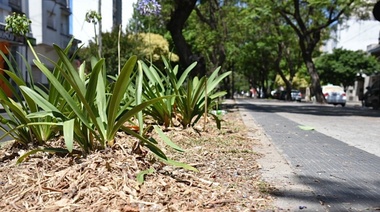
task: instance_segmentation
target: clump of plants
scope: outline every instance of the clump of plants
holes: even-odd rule
[[[211,76],[198,78],[188,79],[189,72],[195,67],[195,63],[188,67],[181,76],[177,76],[178,66],[171,68],[168,62],[164,59],[165,67],[164,72],[153,66],[149,66],[142,61],[138,61],[136,56],[131,57],[124,65],[116,77],[106,77],[107,69],[105,65],[105,58],[93,57],[89,66],[85,62],[78,68],[72,64],[77,52],[69,55],[72,42],[64,49],[54,45],[54,49],[59,58],[58,62],[45,57],[55,67],[51,71],[41,60],[28,41],[34,56],[34,64],[46,77],[50,81],[48,86],[37,85],[31,80],[30,84],[24,80],[19,67],[15,66],[12,60],[8,60],[2,52],[0,53],[10,68],[3,71],[10,77],[11,83],[1,74],[0,77],[12,91],[13,99],[0,90],[0,101],[8,117],[0,117],[1,121],[5,126],[0,126],[5,133],[0,139],[10,135],[21,146],[34,148],[17,159],[21,162],[30,155],[40,151],[49,152],[57,152],[70,155],[77,154],[85,156],[96,150],[114,146],[116,133],[122,131],[138,139],[133,145],[135,149],[146,147],[160,160],[165,163],[196,171],[196,169],[186,164],[170,160],[158,146],[158,142],[147,134],[147,127],[144,123],[146,116],[153,118],[158,125],[162,125],[166,128],[173,125],[173,119],[177,119],[183,128],[192,127],[204,115],[208,112],[225,93],[217,91],[217,84],[231,73],[229,72],[219,75],[219,69],[215,70]],[[47,141],[63,135],[65,147],[48,147]],[[183,151],[180,147],[169,140],[158,126],[153,127],[168,145],[176,150]],[[21,23],[12,25],[11,30],[26,27],[24,20],[15,21],[21,16],[13,16],[13,23]],[[32,72],[31,68],[26,59],[21,54],[30,76]],[[220,126],[220,120],[214,115],[217,125]],[[127,126],[137,126],[132,128]]]
[[[218,116],[207,112],[215,107],[218,102],[219,98],[223,97],[226,93],[225,91],[218,91],[217,87],[221,80],[228,76],[231,72],[226,72],[219,75],[220,68],[216,69],[210,76],[196,77],[189,79],[189,74],[196,65],[196,63],[191,64],[182,74],[181,76],[178,76],[178,65],[172,68],[166,59],[164,57],[163,59],[165,67],[163,72],[153,65],[149,66],[140,60],[140,63],[146,77],[143,83],[144,92],[143,94],[145,99],[152,99],[168,95],[173,95],[173,97],[169,99],[163,99],[151,105],[145,110],[146,114],[150,115],[160,124],[164,125],[166,128],[174,125],[173,121],[177,121],[181,124],[183,128],[191,127],[195,125],[205,113],[214,117],[219,129],[220,127],[220,120]]]

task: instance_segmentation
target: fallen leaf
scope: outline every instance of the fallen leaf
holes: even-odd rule
[[[308,130],[306,131],[314,130],[314,128],[309,126],[299,125],[298,127],[303,130]]]

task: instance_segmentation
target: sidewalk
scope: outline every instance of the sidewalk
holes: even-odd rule
[[[255,147],[254,151],[263,156],[262,158],[257,161],[261,168],[262,180],[270,184],[276,191],[274,195],[275,197],[275,206],[279,209],[275,211],[298,211],[301,206],[303,211],[325,211],[322,205],[315,200],[315,196],[311,188],[299,182],[298,176],[295,173],[290,165],[273,144],[270,138],[265,132],[263,128],[257,124],[246,109],[240,107],[239,110],[243,121],[249,130],[248,136],[257,139],[261,142],[261,146]],[[236,104],[234,100],[226,100],[224,104]],[[302,201],[298,200],[302,198]]]
[[[249,136],[259,138],[262,144],[261,148],[254,149],[265,156],[259,162],[262,167],[262,179],[274,186],[279,190],[274,193],[276,199],[275,203],[279,211],[374,211],[380,209],[380,158],[315,131],[304,131],[299,129],[295,123],[274,113],[265,112],[265,107],[240,104],[239,109],[244,122],[250,131]],[[229,99],[226,103],[233,103]],[[281,123],[276,125],[272,123]]]

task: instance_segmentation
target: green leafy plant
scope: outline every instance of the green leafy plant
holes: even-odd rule
[[[34,61],[36,65],[45,75],[67,103],[67,107],[71,109],[76,117],[63,124],[64,132],[72,132],[76,129],[81,129],[75,133],[80,143],[80,145],[86,153],[98,147],[92,143],[94,137],[99,143],[99,147],[104,148],[107,144],[112,145],[114,141],[114,136],[121,126],[145,107],[153,102],[158,100],[152,100],[136,105],[127,104],[121,105],[121,104],[129,85],[136,61],[136,57],[132,57],[124,66],[115,83],[107,89],[107,82],[105,76],[104,63],[104,59],[98,60],[92,67],[91,73],[87,79],[80,77],[80,72],[85,71],[81,68],[78,72],[66,55],[58,46],[54,45],[56,51],[63,63],[63,66],[56,65],[58,70],[62,75],[66,82],[70,84],[73,94],[69,90],[65,89],[61,82],[39,61]],[[65,136],[66,145],[69,150],[72,150],[73,142],[73,137],[69,137]],[[163,153],[153,145],[149,145],[157,154],[164,157]],[[39,106],[48,109],[50,106],[46,102],[38,102]],[[59,113],[56,109],[52,108],[49,110]],[[134,134],[133,131],[128,133]]]
[[[91,11],[86,12],[85,19],[86,22],[91,23],[92,23],[94,28],[95,38],[96,45],[100,44],[100,40],[99,42],[96,28],[96,25],[102,21],[102,16],[95,11],[93,10],[89,10]],[[100,35],[101,31],[100,33],[99,31],[99,37]],[[100,55],[99,56],[100,58]]]
[[[186,86],[182,86],[182,81],[186,80],[181,77],[178,84],[179,86],[175,87],[177,95],[175,103],[177,110],[181,117],[180,121],[183,127],[186,128],[190,126],[194,126],[199,120],[206,111],[208,111],[216,105],[218,101],[218,98],[223,96],[227,93],[224,91],[217,91],[217,87],[220,82],[231,73],[230,71],[223,73],[219,76],[220,66],[208,78],[205,76],[200,78],[196,77],[192,79],[188,80]],[[213,116],[217,123],[218,128],[220,128],[220,121],[219,117],[211,113],[209,114]]]
[[[1,51],[0,54],[8,65],[9,70],[3,70],[6,75],[12,80],[12,83],[1,74],[0,78],[11,91],[12,97],[9,97],[0,89],[0,101],[8,117],[1,117],[3,123],[7,127],[0,127],[5,133],[0,139],[2,139],[7,136],[10,136],[22,145],[36,144],[41,145],[54,136],[57,131],[59,131],[59,126],[56,119],[51,116],[45,116],[35,117],[28,115],[31,113],[39,113],[41,110],[34,101],[34,99],[24,93],[22,89],[20,91],[18,88],[30,89],[36,92],[38,91],[40,95],[48,100],[54,101],[54,104],[61,105],[63,108],[65,103],[63,103],[52,89],[48,94],[42,89],[34,84],[32,77],[30,77],[30,82],[28,84],[22,76],[21,71],[18,66],[14,66],[15,62],[15,58],[11,57],[10,61]],[[26,65],[29,76],[31,76],[31,68],[24,57],[20,53],[20,56]],[[31,50],[35,55],[38,58],[33,49]]]
[[[117,131],[121,129],[140,140],[139,144],[147,147],[162,161],[169,164],[195,170],[192,166],[168,159],[161,149],[156,146],[157,142],[152,138],[148,138],[123,125],[132,118],[137,117],[140,112],[148,106],[167,97],[162,97],[139,102],[133,99],[132,101],[125,100],[126,97],[135,98],[130,95],[125,95],[130,87],[132,79],[134,69],[137,58],[133,57],[129,59],[122,69],[115,82],[108,84],[105,78],[104,58],[94,62],[93,67],[87,79],[83,78],[81,73],[82,69],[76,70],[64,52],[58,46],[53,45],[62,62],[62,66],[56,64],[57,69],[61,74],[66,82],[70,84],[71,89],[64,88],[61,82],[40,62],[36,60],[34,62],[39,69],[43,72],[61,96],[67,103],[67,105],[75,116],[72,118],[66,115],[47,101],[42,98],[35,92],[29,89],[22,88],[29,97],[35,99],[38,106],[44,109],[46,113],[53,114],[58,117],[62,117],[63,132],[66,146],[69,152],[73,152],[73,147],[74,141],[77,141],[86,154],[98,148],[103,148],[107,145],[113,145],[115,135]],[[37,117],[47,114],[37,113],[31,115]],[[142,80],[136,80],[136,85]],[[137,93],[141,92],[141,89],[137,89]],[[98,145],[94,144],[95,139]],[[142,124],[142,119],[138,121]]]
[[[0,138],[0,140],[7,136],[11,136],[13,138],[19,143],[26,146],[27,145],[37,143],[41,145],[42,144],[53,136],[56,130],[55,125],[39,125],[34,123],[41,122],[52,122],[51,117],[36,118],[28,117],[28,113],[33,112],[38,112],[39,109],[32,99],[29,98],[19,91],[18,87],[23,86],[27,86],[34,90],[40,90],[41,94],[43,91],[34,85],[31,68],[25,57],[23,55],[19,54],[24,63],[31,82],[27,83],[22,76],[21,70],[17,65],[16,59],[11,54],[9,60],[7,55],[0,51],[0,55],[8,66],[10,70],[1,70],[5,74],[0,74],[0,80],[9,88],[12,97],[7,96],[1,88],[0,93],[0,102],[8,116],[0,117],[2,122],[6,126],[0,126],[0,129],[6,133]],[[29,32],[29,26],[31,21],[24,15],[13,13],[13,15],[6,17],[6,30],[11,30],[13,33],[25,36],[25,34]],[[13,81],[11,82],[5,76],[7,76]],[[26,38],[28,45],[30,45],[30,43]],[[44,96],[48,96],[45,92]],[[34,51],[32,50],[35,56],[36,55]]]
[[[173,69],[171,69],[164,57],[163,59],[165,66],[165,71],[174,73],[168,75],[164,73],[154,66],[150,66],[146,65],[143,61],[139,61],[146,77],[143,82],[143,97],[146,99],[150,99],[170,95],[176,95],[173,83],[177,83],[178,84],[176,79],[169,79],[172,77],[176,78],[176,75],[178,71],[178,65]],[[153,104],[144,111],[147,115],[149,115],[160,124],[163,124],[167,128],[173,124],[172,119],[174,115],[173,107],[175,100],[175,96],[171,97],[173,98],[163,99]]]
[[[28,32],[29,34],[29,26],[31,22],[31,20],[27,18],[25,14],[18,14],[14,12],[13,13],[13,14],[6,17],[6,25],[5,29],[7,30],[11,30],[14,33],[20,35],[26,35]]]
[[[196,77],[192,79],[188,79],[189,74],[197,64],[195,63],[191,64],[182,74],[179,78],[177,75],[178,71],[178,65],[172,68],[166,59],[163,58],[165,69],[164,67],[165,72],[160,71],[157,67],[151,66],[147,66],[145,63],[141,62],[144,73],[147,79],[143,82],[144,88],[144,98],[154,98],[167,95],[176,95],[171,99],[165,99],[154,104],[153,104],[144,111],[160,123],[167,127],[173,124],[173,118],[177,118],[185,129],[186,128],[193,125],[198,122],[202,115],[217,104],[218,98],[223,96],[227,93],[223,91],[216,91],[217,85],[232,72],[226,72],[218,76],[220,68],[216,69],[209,78],[204,77],[200,78]],[[220,120],[218,116],[210,113],[216,121],[219,128],[220,126]]]
[[[130,87],[132,80],[133,72],[137,58],[133,57],[129,59],[122,69],[115,82],[108,85],[105,78],[104,59],[93,62],[91,73],[86,80],[81,75],[82,69],[76,70],[65,54],[58,46],[53,46],[62,61],[62,66],[57,65],[58,70],[66,81],[72,86],[70,90],[65,89],[56,77],[40,62],[36,60],[34,61],[36,65],[46,76],[49,80],[51,84],[60,94],[67,103],[67,105],[75,116],[70,119],[51,104],[42,98],[38,98],[37,93],[31,90],[22,88],[26,94],[36,100],[36,103],[47,112],[59,117],[63,117],[63,132],[66,146],[69,152],[73,152],[73,142],[77,141],[86,154],[97,148],[103,148],[107,145],[113,145],[115,135],[117,131],[121,129],[140,140],[138,144],[148,147],[162,162],[173,165],[196,171],[196,169],[186,164],[168,159],[161,149],[156,146],[157,142],[155,139],[146,137],[123,125],[134,117],[138,117],[140,123],[142,123],[141,116],[138,115],[143,109],[156,102],[169,97],[162,97],[144,101],[138,100],[125,101],[125,97],[134,98],[130,95],[125,95]],[[164,141],[174,148],[179,150],[181,149],[171,142],[166,137]],[[141,89],[136,89],[137,95],[140,95]],[[99,145],[94,144],[94,140],[99,141]],[[38,117],[41,113],[31,114]],[[137,85],[141,80],[141,78],[136,81]]]
[[[71,41],[69,46],[64,50],[56,45],[52,45],[60,59],[56,61],[46,58],[55,67],[52,72],[38,57],[29,43],[35,58],[34,63],[49,81],[49,88],[38,88],[33,82],[29,85],[11,71],[6,72],[16,83],[20,89],[22,96],[18,96],[18,91],[12,90],[20,103],[17,103],[0,91],[0,101],[7,112],[12,118],[8,120],[1,116],[1,121],[10,127],[16,126],[12,129],[1,128],[9,134],[14,131],[20,137],[27,135],[23,140],[27,143],[28,139],[33,140],[39,132],[47,128],[48,136],[43,137],[43,141],[58,132],[64,136],[66,149],[61,148],[41,147],[28,152],[20,157],[17,162],[21,162],[30,155],[40,151],[76,154],[87,154],[94,150],[113,145],[117,131],[122,130],[139,139],[138,146],[147,146],[162,162],[191,170],[198,171],[194,168],[181,162],[170,160],[156,144],[159,143],[153,138],[149,138],[143,134],[143,118],[142,111],[150,105],[173,96],[164,96],[152,99],[141,99],[142,91],[143,72],[140,65],[137,74],[133,74],[137,60],[136,56],[131,57],[125,64],[120,73],[113,81],[109,83],[106,74],[105,59],[92,58],[90,74],[86,76],[84,63],[78,69],[73,66],[72,59],[68,57],[68,51],[71,46]],[[137,118],[140,126],[140,133],[137,133],[123,124],[130,122],[132,118]],[[166,137],[160,129],[154,128],[168,145],[178,150],[183,151]],[[75,142],[79,145],[82,151],[74,150]],[[6,81],[11,88],[10,83],[1,75],[2,79]],[[134,85],[132,82],[137,75]],[[46,144],[42,141],[41,145]]]

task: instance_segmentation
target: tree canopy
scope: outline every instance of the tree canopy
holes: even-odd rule
[[[306,66],[312,81],[311,89],[316,98],[317,102],[323,102],[324,98],[318,73],[315,68],[313,58],[317,49],[325,35],[330,30],[333,25],[337,24],[354,15],[359,17],[369,13],[369,12],[362,8],[368,5],[368,1],[364,0],[346,0],[340,1],[318,0],[301,1],[297,0],[289,1],[280,1],[272,0],[272,2],[275,6],[275,11],[278,11],[285,20],[287,24],[291,26],[298,37],[303,60]]]
[[[322,55],[315,60],[316,68],[320,76],[322,84],[326,84],[331,83],[331,84],[347,86],[354,85],[355,78],[359,72],[369,75],[375,72],[380,70],[380,65],[378,61],[375,57],[368,54],[362,51],[354,51],[338,48],[340,49],[334,49],[332,53],[327,53]]]
[[[290,1],[242,0],[212,0],[208,1],[190,0],[158,0],[152,1],[150,7],[141,7],[142,3],[146,4],[150,1],[138,0],[135,6],[135,11],[125,33],[133,36],[152,33],[165,38],[168,42],[169,49],[179,56],[180,72],[196,61],[198,65],[191,74],[192,76],[209,74],[217,67],[221,67],[222,72],[232,70],[233,74],[224,80],[224,89],[228,89],[230,94],[239,88],[234,88],[234,77],[244,80],[250,88],[256,88],[264,93],[269,91],[275,87],[276,77],[280,76],[285,84],[288,91],[301,83],[294,83],[304,76],[305,71],[313,94],[320,103],[324,98],[321,92],[321,82],[325,83],[326,72],[318,72],[313,61],[321,54],[320,48],[329,37],[331,31],[336,30],[337,25],[354,16],[360,19],[369,14],[369,8],[375,2],[362,0],[346,0],[338,1],[316,0],[301,1],[297,0]],[[121,46],[122,50],[128,48],[124,55],[136,54],[141,56],[146,55],[146,50],[160,54],[166,54],[167,50],[160,52],[151,49],[141,36],[133,41],[126,40],[122,42],[133,42]],[[109,56],[116,53],[116,38],[113,33],[111,38],[102,45],[112,44],[108,52]],[[146,11],[141,12],[141,8],[158,9],[147,14]],[[241,88],[242,82],[238,82]],[[104,39],[108,39],[106,35]]]

